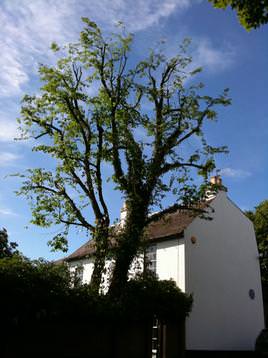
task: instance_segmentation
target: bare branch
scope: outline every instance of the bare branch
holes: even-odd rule
[[[198,169],[203,169],[206,167],[203,165],[201,165],[189,162],[175,162],[173,163],[167,163],[162,166],[160,170],[160,175],[162,175],[172,170],[185,167],[192,167]]]
[[[71,225],[85,227],[83,224],[78,222],[65,220],[61,218],[59,218],[60,222],[64,223],[65,224],[70,226]]]

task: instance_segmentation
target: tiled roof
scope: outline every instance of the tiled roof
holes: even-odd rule
[[[151,222],[146,230],[146,235],[149,240],[158,240],[170,237],[176,236],[183,233],[184,230],[190,225],[197,215],[189,210],[179,210],[173,213],[167,214],[157,221]]]
[[[172,237],[181,235],[186,228],[190,225],[197,215],[197,214],[189,210],[179,210],[173,213],[166,214],[158,220],[150,223],[146,230],[146,234],[147,240],[154,241],[167,239]],[[93,254],[95,250],[94,240],[90,240],[75,251],[64,260],[66,261],[70,261],[84,258]]]
[[[90,240],[80,247],[66,258],[65,257],[65,261],[71,261],[75,259],[81,259],[85,257],[94,253],[95,249],[94,241],[92,240]]]

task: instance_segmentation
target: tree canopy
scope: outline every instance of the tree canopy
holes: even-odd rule
[[[253,28],[255,29],[268,22],[268,0],[209,0],[213,5],[216,8],[226,9],[229,5],[230,7],[237,12],[238,17],[241,24],[245,29],[249,30]]]
[[[8,234],[6,229],[5,228],[1,228],[3,229],[0,229],[0,259],[4,258],[5,257],[11,257],[16,254],[18,254],[18,252],[16,249],[18,245],[14,242],[9,242],[8,239]]]
[[[257,206],[256,206],[254,211],[247,211],[246,214],[253,223],[256,235],[257,242],[260,255],[260,261],[262,277],[262,281],[267,284],[268,282],[268,200],[262,202]]]
[[[115,260],[110,287],[120,287],[127,279],[129,266],[142,244],[144,229],[150,220],[157,218],[160,214],[149,217],[150,208],[160,204],[167,193],[173,193],[175,205],[165,208],[165,212],[184,207],[190,208],[203,198],[209,185],[208,175],[215,167],[214,154],[226,152],[226,146],[215,147],[208,144],[203,128],[206,123],[215,121],[217,116],[216,107],[230,105],[227,90],[215,97],[204,94],[203,83],[194,83],[191,78],[201,71],[191,66],[192,59],[188,52],[189,40],[185,40],[178,50],[178,54],[168,59],[162,51],[151,50],[147,57],[133,64],[134,60],[130,58],[133,36],[120,30],[110,36],[105,36],[96,24],[84,17],[85,27],[78,42],[61,49],[54,43],[51,48],[61,56],[56,66],[40,65],[40,78],[43,84],[40,93],[34,96],[26,95],[23,100],[20,122],[24,137],[32,137],[39,142],[33,149],[55,160],[52,169],[35,168],[22,175],[23,184],[18,194],[26,196],[31,202],[33,223],[45,227],[57,224],[64,224],[63,230],[49,242],[55,249],[64,248],[67,244],[67,234],[71,226],[81,227],[92,234],[96,246],[95,269],[98,287],[109,247],[110,217],[107,202],[110,197],[104,195],[105,179],[104,170],[105,162],[111,165],[110,178],[126,201],[127,213],[125,225],[117,231],[113,254]],[[196,176],[203,178],[199,186],[195,180]]]

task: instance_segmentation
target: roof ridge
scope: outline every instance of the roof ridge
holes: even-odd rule
[[[176,211],[172,212],[168,212],[163,215],[155,221],[150,222],[145,230],[148,242],[152,241],[165,240],[176,237],[181,236],[184,231],[200,213],[196,211],[193,215],[193,208],[186,209],[186,207],[182,208],[178,207]],[[94,239],[90,239],[76,250],[63,260],[68,261],[85,258],[95,253],[94,243]],[[209,205],[214,199],[201,204],[201,207],[209,206]],[[120,224],[116,224],[113,228],[120,228]]]

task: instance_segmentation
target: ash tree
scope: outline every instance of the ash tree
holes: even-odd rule
[[[44,84],[39,96],[24,96],[20,123],[25,136],[30,136],[43,143],[33,148],[55,159],[55,170],[31,169],[24,175],[24,182],[19,193],[26,196],[32,203],[33,223],[46,227],[63,222],[65,230],[50,242],[56,249],[67,243],[67,230],[72,225],[82,227],[91,232],[96,245],[96,254],[93,281],[99,286],[106,256],[109,252],[109,214],[103,192],[103,162],[110,162],[113,171],[111,178],[126,202],[127,213],[125,225],[117,231],[113,252],[114,263],[110,283],[110,292],[119,295],[128,279],[128,270],[143,242],[145,229],[149,222],[168,212],[183,208],[193,209],[193,205],[202,200],[209,185],[207,177],[215,167],[214,156],[218,153],[226,152],[226,147],[213,147],[207,143],[203,130],[204,124],[216,120],[216,107],[230,105],[227,89],[217,97],[205,95],[202,83],[194,84],[191,77],[200,71],[191,69],[192,60],[187,51],[189,41],[185,40],[176,56],[168,58],[160,51],[151,51],[147,57],[133,65],[133,61],[129,59],[133,37],[123,30],[106,37],[97,25],[84,17],[85,26],[78,43],[70,45],[65,49],[66,53],[55,67],[40,66],[40,76]],[[165,208],[160,214],[148,215],[152,206],[160,205],[166,194],[173,192],[175,205]],[[95,219],[93,223],[89,221],[89,208],[93,208]],[[199,175],[202,179],[202,185],[197,185],[195,179]],[[57,45],[53,44],[53,50],[62,52]],[[75,190],[79,195],[72,195]]]
[[[40,96],[24,96],[19,122],[23,138],[34,138],[38,144],[33,147],[33,151],[41,152],[54,161],[52,169],[40,168],[29,169],[26,174],[19,174],[23,179],[23,184],[17,194],[25,196],[31,202],[32,218],[31,223],[44,227],[49,227],[53,225],[61,225],[58,234],[52,238],[49,243],[53,249],[66,251],[68,246],[67,238],[70,227],[75,226],[91,233],[95,241],[96,246],[95,265],[92,277],[92,284],[97,290],[101,282],[101,275],[104,267],[106,254],[108,246],[108,232],[110,223],[109,214],[103,195],[103,178],[101,166],[105,156],[105,151],[103,119],[92,112],[94,105],[95,98],[87,94],[88,88],[92,83],[94,76],[90,75],[84,76],[82,65],[73,52],[75,48],[70,46],[68,56],[60,60],[55,68],[41,65],[39,69],[40,78],[43,83]],[[91,216],[90,208],[93,212],[93,221]],[[55,49],[55,44],[51,47]]]
[[[215,8],[225,9],[229,7],[233,10],[237,12],[237,15],[241,25],[247,30],[256,29],[263,25],[268,23],[268,0],[209,0]]]

